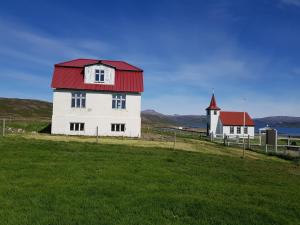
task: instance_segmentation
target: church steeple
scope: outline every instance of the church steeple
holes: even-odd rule
[[[220,110],[220,109],[217,105],[215,97],[215,96],[213,93],[209,107],[206,108],[206,110]]]
[[[215,136],[217,133],[217,128],[220,114],[220,110],[221,110],[217,105],[217,104],[214,93],[213,94],[210,103],[210,105],[206,108],[207,114],[207,135],[211,135]]]

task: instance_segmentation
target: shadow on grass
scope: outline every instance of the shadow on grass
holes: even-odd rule
[[[40,130],[39,129],[38,133],[51,134],[51,123],[49,123],[49,124]]]

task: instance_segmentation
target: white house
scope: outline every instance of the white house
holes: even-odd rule
[[[213,135],[214,137],[219,136],[238,137],[236,136],[242,137],[246,137],[250,136],[252,139],[254,136],[254,130],[255,126],[254,122],[247,112],[227,112],[223,111],[217,106],[216,99],[213,93],[210,104],[208,108],[206,108],[207,116],[207,135]]]
[[[141,133],[141,94],[143,91],[143,70],[122,61],[99,60],[87,59],[76,59],[71,61],[60,63],[55,65],[51,88],[53,88],[53,105],[52,126],[51,130],[52,134],[79,135],[86,135],[93,136],[97,135],[104,136],[117,136],[140,137]]]

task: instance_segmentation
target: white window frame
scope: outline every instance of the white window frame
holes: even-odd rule
[[[241,130],[242,130],[240,126],[238,126],[237,129],[237,134],[241,134]]]
[[[95,82],[98,83],[104,83],[105,75],[105,71],[100,69],[95,69]]]
[[[118,109],[123,110],[121,109],[126,109],[126,94],[112,94],[112,109]]]
[[[84,92],[72,92],[71,95],[71,108],[86,108],[86,93]]]
[[[112,123],[111,126],[111,132],[124,132],[126,131],[126,127],[125,123]]]
[[[85,127],[85,123],[79,122],[70,122],[70,131],[75,132],[84,131]]]
[[[248,134],[248,127],[246,125],[244,128],[244,134]]]

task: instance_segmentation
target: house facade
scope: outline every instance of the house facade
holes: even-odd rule
[[[223,111],[217,106],[216,99],[213,93],[210,104],[206,109],[207,115],[207,135],[212,135],[213,137],[220,136],[225,137],[225,136],[229,137],[233,137],[248,138],[249,135],[252,139],[255,134],[255,125],[253,120],[247,112],[237,112]]]
[[[53,106],[52,125],[51,130],[52,134],[100,136],[117,136],[140,137],[141,133],[141,95],[143,91],[143,71],[139,68],[122,61],[101,60],[87,59],[76,59],[71,61],[55,64],[51,88],[53,88]]]

